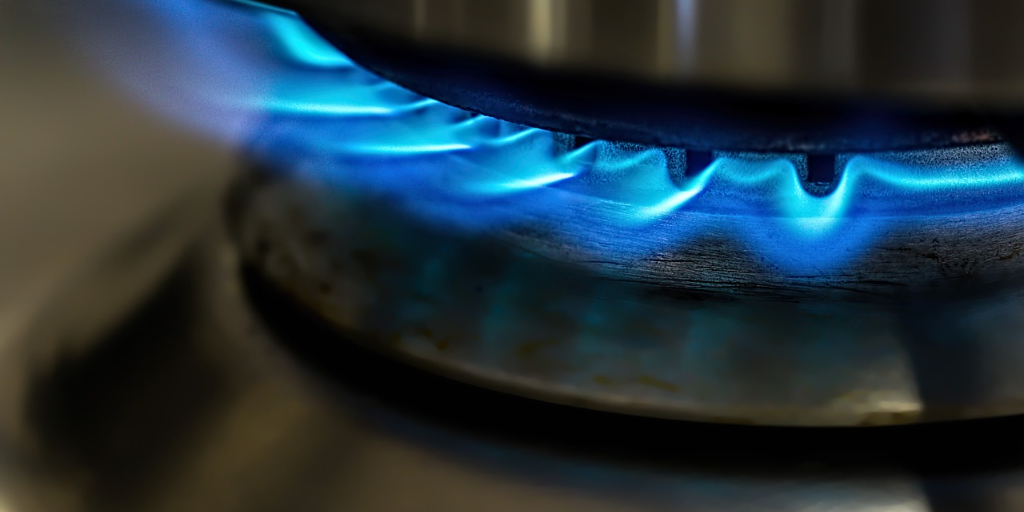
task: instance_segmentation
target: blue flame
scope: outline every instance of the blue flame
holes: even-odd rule
[[[683,150],[595,140],[574,148],[571,137],[473,114],[415,94],[363,70],[315,33],[300,17],[289,11],[244,0],[229,3],[198,0],[162,0],[133,8],[148,9],[148,21],[166,32],[165,42],[148,30],[149,47],[126,59],[123,41],[116,41],[120,65],[134,61],[130,74],[120,70],[151,103],[217,134],[245,144],[263,157],[308,174],[309,178],[370,190],[402,199],[401,204],[428,219],[461,229],[490,230],[527,222],[555,227],[568,242],[592,252],[640,257],[690,244],[727,224],[733,241],[780,268],[829,273],[857,257],[898,218],[950,216],[1020,204],[1024,194],[1024,168],[1006,146],[994,145],[931,151],[839,156],[839,178],[826,195],[811,194],[799,176],[806,163],[803,155],[722,153],[702,172],[682,172]],[[153,48],[159,48],[164,59],[152,64]]]

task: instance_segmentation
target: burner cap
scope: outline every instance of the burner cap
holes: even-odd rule
[[[1024,47],[1024,37],[1015,22],[1024,7],[960,0],[939,4],[923,0],[893,3],[772,0],[746,3],[699,0],[691,2],[600,2],[596,0],[537,2],[498,0],[481,4],[423,0],[358,1],[292,0],[289,4],[356,61],[395,82],[452,105],[526,125],[602,139],[705,150],[841,153],[933,148],[998,141],[1005,117],[1015,118],[1024,102],[1019,48]]]

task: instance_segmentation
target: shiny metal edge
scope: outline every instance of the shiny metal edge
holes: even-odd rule
[[[383,0],[371,2],[356,0],[291,0],[283,3],[307,16],[318,25],[339,32],[357,30],[429,48],[433,47],[550,70],[592,73],[661,84],[722,87],[759,92],[818,93],[896,98],[944,106],[1020,109],[1024,104],[1024,34],[1018,26],[1024,17],[1024,5],[1011,0],[899,0],[622,0]]]

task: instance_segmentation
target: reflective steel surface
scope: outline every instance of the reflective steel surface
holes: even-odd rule
[[[58,289],[54,299],[29,313],[33,327],[6,339],[0,365],[0,505],[7,512],[144,511],[335,511],[480,510],[717,511],[1016,511],[1021,507],[1019,419],[926,429],[804,430],[730,428],[593,413],[515,398],[433,377],[361,350],[319,324],[257,278],[240,272],[236,254],[218,232],[212,232],[170,275],[166,271],[175,251],[160,251],[163,230],[140,229],[136,237],[124,238]],[[115,289],[137,290],[111,301]]]
[[[1012,0],[639,0],[498,0],[483,2],[471,0],[289,0],[280,2],[309,15],[313,21],[338,33],[357,30],[391,37],[399,41],[458,50],[470,54],[522,63],[544,69],[592,72],[661,83],[715,86],[747,90],[879,95],[934,103],[994,107],[1024,107],[1024,32],[1019,28],[1024,6]]]
[[[922,427],[822,430],[711,426],[593,413],[510,397],[430,376],[361,350],[327,330],[257,278],[240,274],[235,255],[214,233],[166,285],[111,334],[68,349],[62,335],[24,339],[34,357],[4,358],[3,371],[18,376],[20,406],[2,416],[3,425],[19,427],[0,440],[3,457],[0,498],[10,512],[207,510],[230,511],[539,510],[664,511],[1011,511],[1020,509],[1019,420]]]

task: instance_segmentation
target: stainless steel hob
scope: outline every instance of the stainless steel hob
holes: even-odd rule
[[[1014,283],[1017,210],[1012,207],[925,223],[930,236],[914,238],[915,223],[907,220],[892,243],[871,246],[885,269],[887,248],[901,262],[919,261],[924,272],[889,272],[889,282],[853,272],[826,283],[791,270],[764,273],[726,243],[703,246],[733,258],[731,268],[755,299],[774,298],[756,309],[723,298],[735,283],[700,280],[697,295],[652,288],[651,281],[676,276],[694,254],[635,269],[636,259],[587,260],[543,230],[493,230],[495,245],[421,223],[399,208],[379,209],[397,198],[355,194],[309,178],[324,175],[249,151],[227,202],[217,179],[133,219],[98,255],[80,259],[77,273],[57,277],[46,301],[24,300],[0,350],[0,511],[251,510],[812,510],[1011,511],[1021,508],[1020,417],[879,428],[786,428],[734,423],[868,425],[995,416],[1020,412],[1016,337],[1017,307]],[[686,346],[622,346],[614,338],[574,344],[565,353],[548,338],[496,346],[444,329],[503,302],[516,306],[504,314],[545,328],[571,330],[547,304],[577,304],[572,296],[546,301],[528,293],[567,289],[565,285],[584,285],[588,308],[607,292],[644,300],[601,302],[620,319],[653,319],[654,300],[684,304],[715,329],[732,326],[763,341],[765,323],[800,334],[761,345],[740,340],[720,355],[698,350],[695,361],[716,361],[731,372],[706,371],[701,381],[723,385],[703,390],[650,374]],[[884,301],[862,298],[894,284],[920,290],[943,283],[936,300]],[[132,44],[160,34],[137,17],[139,34],[98,45],[127,59],[151,55]],[[185,71],[158,59],[137,76],[148,86],[133,90],[169,97],[157,70]],[[799,175],[808,197],[823,198],[835,189],[814,188],[811,157],[786,160]],[[848,352],[816,350],[802,334],[820,331],[849,337]],[[99,31],[131,18],[133,7],[103,5],[92,11]],[[638,282],[614,282],[595,293],[594,266],[642,275]],[[323,105],[312,101],[261,105],[286,110],[285,126]],[[984,137],[971,149],[1002,165],[1009,149]],[[703,158],[666,151],[654,159],[668,170]],[[573,272],[534,266],[552,253],[563,257]],[[416,112],[470,124],[427,101]],[[592,141],[558,139],[560,150],[576,156]],[[981,296],[967,293],[948,277],[981,280]],[[306,45],[304,57],[338,65],[337,56]],[[836,296],[843,300],[841,330],[827,309]],[[533,131],[505,133],[499,125],[494,140],[529,138]],[[772,354],[801,371],[773,373]],[[609,362],[629,366],[614,373],[592,371]],[[326,76],[312,64],[301,68],[305,78]],[[169,37],[182,44],[204,40],[183,38],[173,24]],[[574,369],[578,355],[600,364]],[[351,315],[352,298],[362,300],[360,315]],[[221,56],[200,43],[195,54]],[[447,296],[437,282],[460,285]],[[41,110],[65,120],[67,109]],[[426,314],[443,328],[417,323]],[[962,249],[985,258],[957,258]],[[512,333],[524,323],[501,322]],[[295,36],[297,24],[277,26]],[[354,233],[358,244],[338,244]],[[887,336],[871,337],[873,325]]]
[[[53,313],[76,303],[73,293],[39,311],[37,329],[4,358],[5,404],[2,437],[4,507],[13,511],[215,510],[219,511],[336,510],[579,510],[806,511],[810,510],[1011,511],[1020,508],[1019,418],[883,429],[788,429],[710,425],[584,411],[491,392],[419,371],[357,347],[257,275],[244,270],[221,230],[209,230],[178,264],[150,274],[151,293],[138,293],[138,307],[103,336],[83,337],[86,329],[54,320]],[[127,261],[159,261],[160,244],[140,244],[102,259],[96,269],[122,268]],[[78,285],[103,285],[86,279]]]

